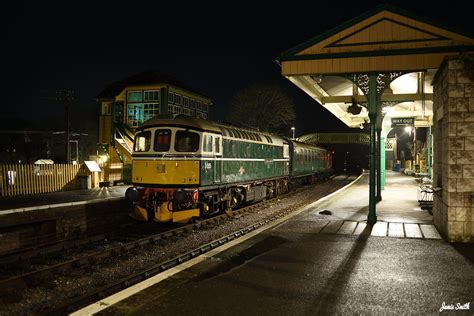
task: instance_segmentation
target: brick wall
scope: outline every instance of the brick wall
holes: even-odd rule
[[[434,222],[439,231],[448,241],[461,241],[465,242],[474,241],[474,92],[474,81],[468,73],[473,73],[472,63],[466,61],[467,56],[452,56],[445,59],[439,69],[434,81],[434,101],[433,105],[434,119],[434,147],[433,186],[441,189],[434,195],[434,205],[433,210]],[[474,54],[468,57],[474,59]]]

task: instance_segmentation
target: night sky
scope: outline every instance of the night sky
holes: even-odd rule
[[[212,119],[224,119],[230,99],[234,93],[254,83],[278,84],[296,103],[296,136],[313,131],[343,131],[344,125],[281,75],[275,59],[280,53],[379,5],[382,1],[291,1],[259,3],[231,2],[226,1],[206,3],[199,1],[193,3],[177,2],[173,5],[164,1],[94,2],[65,1],[54,3],[46,1],[25,2],[18,1],[3,12],[1,21],[3,33],[2,84],[4,95],[2,117],[9,119],[4,127],[20,124],[20,118],[28,128],[63,130],[63,107],[54,100],[56,90],[64,88],[74,89],[76,97],[72,112],[72,128],[84,132],[96,128],[97,109],[94,97],[109,83],[146,70],[155,69],[171,75],[211,98],[214,104],[211,115]],[[458,29],[473,33],[473,1],[450,1],[441,6],[436,1],[389,1],[394,5]]]

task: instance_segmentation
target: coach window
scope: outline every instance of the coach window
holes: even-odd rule
[[[167,129],[158,129],[155,131],[154,142],[154,151],[159,152],[164,152],[169,151],[170,147],[171,134],[171,130]]]
[[[194,152],[198,151],[199,147],[199,142],[200,138],[198,133],[187,131],[177,131],[176,133],[175,140],[176,138],[175,145],[175,150],[178,152]]]
[[[231,152],[232,158],[237,158],[238,153],[237,148],[237,142],[233,140],[231,142]]]
[[[213,146],[213,137],[210,135],[205,135],[204,138],[203,151],[206,152],[212,152]]]
[[[149,151],[150,147],[151,137],[151,132],[149,131],[143,131],[145,132],[140,132],[136,134],[134,144],[134,151],[137,152],[145,152]]]
[[[283,147],[283,158],[289,158],[289,146],[288,144],[284,144]]]

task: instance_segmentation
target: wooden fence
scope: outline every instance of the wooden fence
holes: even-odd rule
[[[0,165],[0,197],[33,194],[81,189],[81,180],[78,176],[88,176],[89,173],[85,165],[59,164],[29,165],[21,164],[13,164],[9,165]]]

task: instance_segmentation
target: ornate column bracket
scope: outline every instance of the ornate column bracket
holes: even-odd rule
[[[388,72],[386,73],[378,73],[376,79],[377,85],[376,90],[377,88],[377,99],[381,96],[383,92],[390,84],[394,80],[404,74],[403,72]],[[348,79],[355,83],[357,87],[361,89],[365,96],[369,96],[369,74],[365,73],[360,74],[352,74],[347,76]]]
[[[400,101],[381,101],[381,104],[382,108],[385,107],[391,107],[396,105],[402,102]],[[358,102],[357,104],[361,105],[362,106],[367,108],[368,106],[368,102]]]

